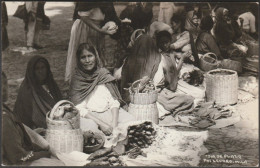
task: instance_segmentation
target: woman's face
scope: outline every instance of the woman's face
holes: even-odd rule
[[[38,61],[35,66],[35,75],[37,79],[40,84],[44,84],[45,81],[47,77],[47,68],[46,64],[42,61]]]
[[[94,67],[95,69],[96,63],[96,59],[95,55],[91,52],[85,49],[81,52],[80,57],[80,62],[83,67],[85,70],[89,71],[93,70]]]

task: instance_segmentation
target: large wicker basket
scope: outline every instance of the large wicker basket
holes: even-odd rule
[[[243,72],[242,71],[242,66],[240,62],[238,61],[227,59],[223,59],[221,62],[221,68],[226,69],[233,70],[239,73]]]
[[[156,124],[160,123],[159,122],[159,115],[156,103],[150,104],[145,105],[135,104],[130,103],[129,105],[128,112],[134,116],[137,121],[151,121]]]
[[[207,53],[203,55],[200,59],[200,69],[204,71],[208,71],[218,68],[217,57],[214,53]]]
[[[60,100],[62,101],[57,102],[51,111],[47,113],[46,118],[47,128],[50,129],[56,129],[54,130],[63,129],[79,129],[80,127],[80,115],[79,111],[78,114],[73,118],[69,120],[55,120],[51,119],[51,116],[53,116],[53,114],[58,107],[63,104],[68,103],[74,106],[74,104],[70,102],[65,100]]]
[[[212,70],[207,73],[206,76],[206,97],[207,101],[214,101],[218,104],[224,105],[233,104],[237,103],[238,95],[238,76],[236,71],[224,69],[215,69],[217,70]]]
[[[83,150],[83,134],[81,130],[82,129],[75,129],[59,130],[47,129],[46,132],[46,140],[48,141],[50,148],[51,151],[55,153],[59,152],[64,153],[69,153],[73,151],[78,151],[82,152]]]

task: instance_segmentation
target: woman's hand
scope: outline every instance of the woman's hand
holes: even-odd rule
[[[102,132],[107,136],[111,135],[113,131],[113,128],[110,126],[100,126],[102,125],[99,126]]]

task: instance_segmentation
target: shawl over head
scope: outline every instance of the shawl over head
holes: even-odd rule
[[[14,112],[18,115],[22,122],[31,128],[36,127],[41,127],[46,128],[46,113],[51,110],[54,105],[60,100],[62,99],[61,93],[56,83],[53,78],[52,72],[50,70],[50,66],[47,60],[43,57],[39,56],[35,56],[28,62],[25,77],[20,87],[15,105]],[[47,69],[47,77],[45,83],[48,87],[49,91],[52,96],[49,95],[38,82],[34,72],[35,72],[35,66],[38,61],[42,61],[46,65]]]
[[[109,90],[114,99],[118,100],[121,103],[123,103],[122,99],[115,82],[116,79],[112,76],[108,70],[102,67],[98,54],[95,49],[96,62],[96,66],[93,71],[89,72],[84,69],[80,62],[80,57],[78,53],[77,58],[77,67],[71,81],[69,96],[70,96],[70,100],[76,105],[80,103],[85,100],[90,93],[94,90],[97,85],[104,84]]]
[[[149,76],[152,80],[154,76],[158,69],[159,64],[161,60],[161,56],[157,47],[156,43],[154,39],[148,35],[144,34],[139,37],[135,42],[130,52],[132,53],[130,55],[127,59],[122,69],[121,90],[122,95],[123,93],[123,97],[128,103],[128,93],[124,93],[124,88],[128,88],[129,87],[129,83],[133,83],[135,81],[140,79],[145,76]]]

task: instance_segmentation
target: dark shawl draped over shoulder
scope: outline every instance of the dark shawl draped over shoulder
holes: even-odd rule
[[[71,81],[70,89],[69,93],[70,99],[75,105],[79,104],[86,99],[88,95],[92,92],[97,85],[103,84],[107,87],[114,99],[118,100],[122,105],[124,104],[119,91],[116,84],[116,80],[106,68],[102,68],[100,62],[99,56],[98,55],[96,51],[96,53],[97,67],[91,72],[86,71],[81,65],[79,61],[79,57],[77,55],[77,67]]]
[[[4,164],[9,165],[18,164],[18,162],[21,162],[20,158],[27,156],[29,152],[33,150],[33,144],[23,125],[19,120],[14,113],[12,113],[10,109],[3,103],[2,110],[2,160]]]
[[[61,93],[56,83],[53,78],[52,72],[50,70],[50,66],[47,60],[43,57],[39,56],[35,56],[28,63],[26,72],[25,77],[20,87],[15,105],[14,112],[18,115],[22,122],[31,128],[39,127],[46,128],[46,113],[51,110],[54,105],[60,100],[62,99]],[[50,92],[51,96],[46,92],[36,79],[35,73],[34,72],[35,66],[38,61],[44,62],[47,67],[47,77],[45,85],[47,85]]]
[[[123,97],[124,100],[128,102],[128,95],[124,89],[124,88],[128,88],[130,83],[132,83],[135,81],[140,79],[145,76],[149,76],[152,80],[154,76],[158,69],[159,64],[161,60],[161,56],[158,50],[155,40],[153,39],[148,35],[141,35],[136,41],[133,47],[132,47],[130,56],[128,57],[122,70],[121,89],[121,93]]]

